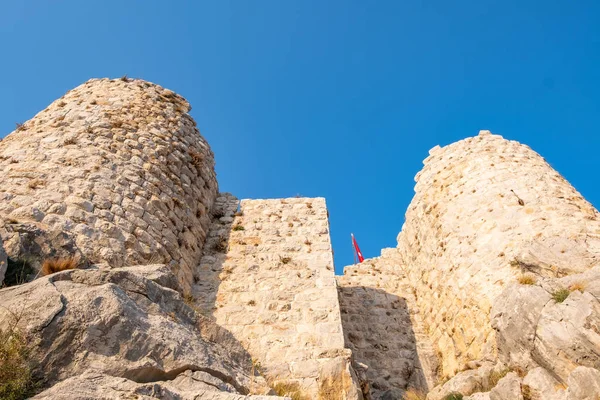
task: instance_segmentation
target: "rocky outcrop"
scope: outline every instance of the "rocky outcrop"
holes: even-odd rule
[[[213,385],[214,377],[199,371],[194,372],[186,371],[173,380],[167,381],[159,381],[148,383],[139,383],[126,379],[98,373],[90,372],[64,380],[51,388],[32,398],[38,400],[68,400],[77,399],[96,400],[130,398],[156,399],[167,400],[245,400],[288,400],[290,398],[270,396],[251,395],[247,396],[215,390]]]
[[[34,260],[34,267],[39,268],[40,260],[61,256],[64,251],[79,256],[88,263],[106,263],[113,267],[158,262],[169,264],[184,289],[188,290],[193,280],[192,269],[198,262],[210,220],[210,211],[217,192],[213,153],[188,114],[190,106],[183,98],[171,91],[145,81],[125,79],[93,79],[70,91],[0,141],[0,222],[0,235],[6,244],[9,257],[16,261],[25,255]]]
[[[7,270],[8,262],[6,251],[4,249],[2,240],[0,237],[0,282],[3,282],[5,274]]]
[[[256,374],[250,356],[234,339],[213,341],[228,334],[209,320],[198,316],[182,299],[178,292],[178,282],[167,267],[161,265],[102,270],[69,270],[38,279],[30,283],[0,290],[0,327],[13,318],[18,318],[18,326],[33,345],[32,353],[35,376],[47,387],[87,372],[124,378],[129,381],[124,387],[140,389],[138,384],[183,379],[182,373],[189,374],[188,380],[202,383],[208,388],[234,394],[266,393],[270,390],[262,377]]]

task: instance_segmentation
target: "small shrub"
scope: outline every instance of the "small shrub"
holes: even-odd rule
[[[303,395],[300,389],[300,385],[298,383],[282,382],[278,382],[273,386],[273,390],[275,391],[277,395],[290,398],[293,400],[308,400],[309,398]]]
[[[72,258],[67,258],[49,259],[45,260],[42,266],[41,273],[44,276],[52,274],[57,272],[71,269],[75,269],[78,267],[78,263],[76,259]]]
[[[31,370],[29,364],[29,355],[30,351],[25,338],[19,330],[17,326],[18,319],[14,317],[5,330],[0,330],[0,398],[8,400],[18,400],[28,398],[32,393],[35,388],[32,378]]]
[[[561,303],[569,296],[570,292],[568,289],[560,289],[552,293],[552,297],[556,303]]]
[[[447,395],[442,399],[445,400],[463,400],[464,396],[462,394],[455,392],[454,392]]]
[[[126,76],[128,75],[125,75],[121,77],[120,80],[124,82],[128,82],[131,80]]]
[[[579,291],[583,292],[586,286],[584,282],[575,282],[569,286],[569,291],[571,292],[575,291]]]
[[[244,226],[241,225],[241,224],[237,224],[239,225],[236,225],[232,228],[234,232],[235,231],[243,231],[245,230]]]
[[[293,260],[289,257],[281,257],[280,255],[280,262],[283,264],[288,264]]]
[[[518,282],[523,285],[532,285],[536,283],[536,280],[534,275],[530,274],[523,274],[518,277]]]
[[[493,370],[490,374],[488,381],[488,386],[482,391],[486,392],[490,390],[496,386],[500,380],[506,376],[510,370],[508,369],[504,369],[502,370]]]
[[[15,126],[16,124],[16,129],[14,130],[18,131],[21,131],[25,129],[25,124],[23,123],[16,123]]]
[[[403,400],[426,400],[426,394],[418,390],[411,388],[405,392],[404,397],[403,395]]]

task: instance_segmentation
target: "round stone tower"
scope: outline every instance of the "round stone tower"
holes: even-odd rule
[[[0,235],[10,260],[25,259],[38,268],[46,257],[77,257],[81,264],[104,263],[117,267],[143,263],[169,263],[185,289],[193,282],[192,267],[199,259],[210,220],[210,210],[218,192],[212,151],[200,134],[188,112],[190,107],[186,100],[173,92],[151,83],[124,77],[120,79],[93,79],[67,93],[0,141]],[[1,282],[5,271],[0,271]]]
[[[398,252],[417,298],[418,306],[425,319],[427,332],[436,346],[445,376],[451,376],[458,370],[469,367],[469,362],[495,357],[495,337],[490,322],[491,306],[506,284],[515,281],[520,274],[527,273],[556,277],[582,272],[600,263],[600,224],[598,211],[539,155],[526,146],[482,130],[477,137],[469,138],[442,148],[438,147],[431,150],[422,170],[416,177],[415,195],[407,211],[405,223],[398,237]]]

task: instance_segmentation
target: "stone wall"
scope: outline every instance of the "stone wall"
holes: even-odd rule
[[[408,388],[424,393],[436,385],[438,360],[428,337],[423,328],[423,317],[419,312],[413,290],[408,283],[398,252],[394,249],[383,249],[380,257],[367,259],[362,263],[346,267],[343,276],[337,276],[338,287],[343,329],[347,347],[352,350],[355,360],[367,367],[366,376],[373,399],[401,398]]]
[[[194,290],[200,308],[239,340],[256,361],[256,368],[261,370],[274,386],[296,388],[306,399],[340,399],[361,398],[350,368],[350,352],[345,349],[334,272],[326,205],[324,198],[299,198],[268,200],[242,200],[240,211],[236,213],[237,201],[231,195],[220,195],[215,205],[214,220],[197,273],[199,278]]]
[[[406,213],[406,220],[398,239],[398,253],[409,283],[414,289],[417,304],[432,342],[436,345],[442,364],[442,375],[451,376],[459,370],[469,367],[470,362],[496,358],[494,333],[490,325],[490,308],[506,284],[512,282],[526,270],[543,276],[558,277],[584,271],[600,261],[600,225],[598,212],[561,176],[540,156],[527,146],[483,131],[478,136],[466,139],[442,148],[436,146],[424,162],[424,169],[416,175],[415,195]]]
[[[217,192],[213,155],[188,113],[190,106],[183,98],[171,91],[145,81],[124,79],[94,79],[68,92],[0,142],[0,234],[9,257],[29,257],[38,268],[44,258],[77,255],[82,263],[107,263],[113,267],[152,262],[168,262],[185,289],[192,283],[192,268],[199,260],[201,249],[210,221],[209,213]],[[1,282],[5,271],[0,271]]]

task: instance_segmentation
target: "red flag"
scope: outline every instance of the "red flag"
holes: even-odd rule
[[[353,246],[359,261],[359,263],[362,263],[364,260],[364,258],[356,241],[353,234],[351,234]]]

